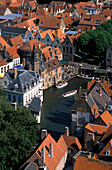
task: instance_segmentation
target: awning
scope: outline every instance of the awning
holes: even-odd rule
[[[68,63],[64,60],[60,60],[59,62],[62,64]]]
[[[4,74],[0,74],[0,77],[3,78],[4,76]]]
[[[20,68],[21,66],[22,65],[18,65],[14,66],[14,68]]]

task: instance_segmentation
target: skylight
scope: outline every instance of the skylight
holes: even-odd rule
[[[41,24],[43,24],[43,21],[41,21]]]

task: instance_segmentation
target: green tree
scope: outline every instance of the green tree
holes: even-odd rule
[[[10,169],[10,170],[28,153],[37,142],[38,139],[37,134],[37,122],[29,110],[25,108],[19,106],[17,107],[17,111],[15,111],[13,106],[8,102],[4,101],[3,98],[0,98],[0,161],[1,159],[0,165],[0,169],[2,170],[6,170]]]

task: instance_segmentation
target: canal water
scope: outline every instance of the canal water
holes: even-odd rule
[[[70,128],[68,129],[71,129],[71,106],[73,105],[74,101],[74,95],[69,97],[65,98],[62,97],[62,94],[68,91],[75,90],[79,90],[79,87],[86,88],[88,80],[83,79],[79,78],[74,78],[71,80],[69,80],[68,85],[65,87],[60,89],[56,89],[55,87],[50,88],[44,91],[44,100],[42,108],[41,120],[40,129],[47,129],[49,134],[50,133],[53,137],[55,139],[57,139],[60,135],[64,133],[64,129],[66,126]]]

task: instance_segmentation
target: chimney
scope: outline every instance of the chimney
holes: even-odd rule
[[[14,68],[14,81],[16,79],[17,75],[17,68]]]
[[[69,136],[69,128],[67,127],[65,127],[65,136]]]
[[[100,86],[99,91],[101,97],[102,94],[102,90]]]
[[[53,144],[51,143],[49,143],[49,156],[52,157],[53,157]]]
[[[45,158],[45,148],[43,146],[41,149],[41,166],[43,167],[44,166]]]
[[[96,78],[96,84],[99,88],[100,83],[99,78]]]
[[[87,93],[85,91],[83,94],[85,98],[86,102],[87,100]]]
[[[41,134],[41,140],[47,136],[47,130],[46,129],[42,129]]]
[[[25,65],[26,62],[24,57],[23,60],[23,67],[25,67],[26,63]]]
[[[82,89],[81,85],[79,89],[79,93],[81,96]]]
[[[107,80],[107,84],[110,84],[109,77]]]

